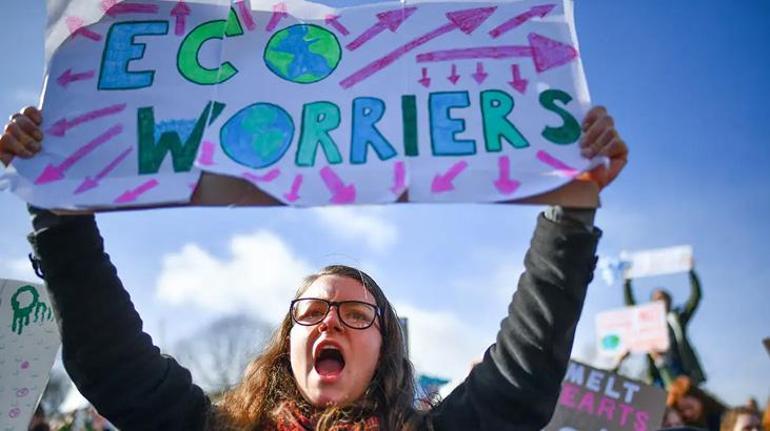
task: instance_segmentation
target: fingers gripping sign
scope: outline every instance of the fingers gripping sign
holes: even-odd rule
[[[603,164],[580,176],[580,179],[594,181],[602,189],[608,185],[616,178],[627,162],[628,154],[628,147],[615,128],[615,122],[604,107],[598,106],[593,108],[587,113],[582,125],[583,134],[580,142],[581,154],[587,158],[602,156],[610,160],[608,164]]]
[[[39,110],[34,107],[26,107],[19,112],[12,115],[6,124],[3,129],[3,133],[0,137],[0,160],[5,166],[9,165],[14,157],[31,158],[41,150],[41,143],[43,139],[43,132],[39,129],[42,122],[42,116]]]

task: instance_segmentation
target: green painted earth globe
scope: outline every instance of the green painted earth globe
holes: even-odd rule
[[[340,62],[342,50],[336,36],[328,30],[313,24],[296,24],[283,29],[275,33],[268,42],[264,54],[264,60],[267,66],[274,74],[283,79],[294,83],[307,84],[321,81],[330,75]]]
[[[241,110],[228,120],[222,127],[220,131],[220,144],[224,152],[233,160],[242,165],[257,169],[267,167],[278,161],[285,153],[291,144],[294,131],[293,121],[289,114],[279,106],[267,103],[256,103]]]

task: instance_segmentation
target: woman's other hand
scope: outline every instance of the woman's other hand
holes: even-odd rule
[[[628,147],[615,128],[614,121],[605,108],[597,105],[588,112],[582,124],[583,134],[580,142],[581,154],[588,159],[597,156],[604,156],[609,158],[609,164],[599,166],[579,177],[596,182],[602,190],[616,178],[627,163]]]

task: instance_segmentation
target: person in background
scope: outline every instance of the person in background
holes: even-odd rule
[[[721,418],[726,409],[725,405],[713,395],[701,389],[693,383],[689,377],[681,376],[675,379],[671,384],[668,391],[667,402],[667,407],[676,409],[680,414],[685,425],[716,431],[720,429]]]
[[[733,408],[729,410],[724,414],[721,422],[720,431],[762,431],[762,424],[758,412],[750,407],[746,406],[740,406],[742,407]]]
[[[31,419],[28,429],[28,431],[50,431],[50,427],[46,419],[45,411],[41,405],[38,406]]]
[[[687,335],[687,327],[699,305],[702,297],[700,281],[695,271],[691,269],[689,276],[691,292],[689,298],[683,306],[672,308],[672,298],[669,292],[661,288],[655,289],[651,295],[651,301],[661,301],[665,308],[670,342],[668,350],[660,352],[655,351],[648,353],[647,382],[667,389],[674,379],[680,376],[688,376],[691,382],[698,385],[706,381],[706,376]],[[638,304],[633,293],[631,279],[626,278],[624,285],[624,294],[625,304],[629,306]]]

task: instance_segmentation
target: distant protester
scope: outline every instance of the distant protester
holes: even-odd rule
[[[700,282],[695,271],[691,270],[689,274],[691,293],[684,306],[672,308],[672,298],[669,292],[661,288],[656,289],[652,292],[651,301],[662,301],[665,307],[670,343],[667,351],[653,351],[648,354],[647,382],[667,389],[672,381],[679,376],[688,376],[691,382],[697,385],[706,381],[706,376],[695,352],[687,336],[687,326],[699,305],[702,296]],[[638,304],[633,295],[631,279],[626,279],[624,286],[625,303],[630,306]]]
[[[689,377],[681,376],[673,381],[669,388],[667,400],[667,406],[678,411],[686,425],[715,431],[720,430],[721,419],[723,414],[726,410],[726,406],[713,395],[696,386]]]
[[[728,410],[724,415],[721,422],[720,431],[762,431],[762,424],[757,410],[750,407],[752,406],[742,406]]]

